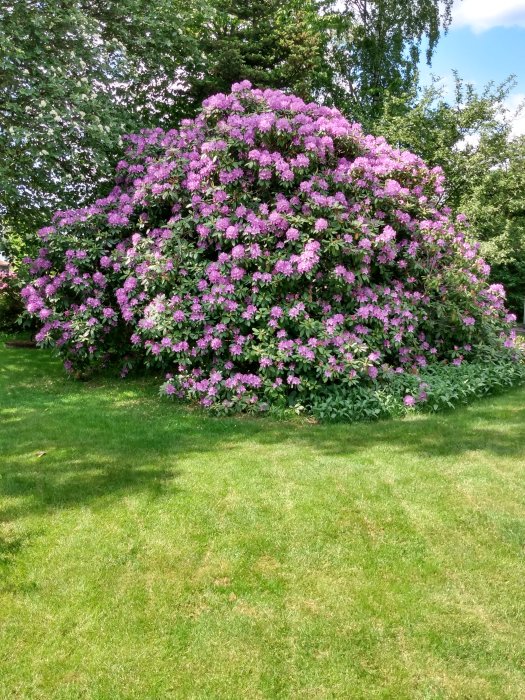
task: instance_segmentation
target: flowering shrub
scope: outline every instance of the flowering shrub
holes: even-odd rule
[[[0,270],[0,331],[10,331],[15,328],[17,319],[24,309],[20,295],[20,285],[16,275],[12,272],[7,270]]]
[[[464,217],[454,220],[440,203],[444,192],[442,170],[429,168],[415,155],[392,148],[383,139],[365,135],[358,124],[349,123],[337,110],[312,104],[275,90],[255,90],[247,83],[235,84],[230,95],[218,94],[206,100],[199,116],[166,133],[158,129],[127,137],[127,157],[118,164],[116,185],[107,197],[86,208],[56,213],[53,225],[41,230],[42,247],[37,258],[27,261],[33,281],[22,291],[28,311],[43,322],[36,339],[59,349],[69,370],[98,365],[120,358],[125,373],[132,363],[166,371],[165,394],[198,399],[204,406],[227,411],[300,403],[309,407],[328,387],[344,393],[356,387],[379,385],[437,363],[459,364],[482,357],[490,348],[512,355],[511,317],[505,310],[503,288],[486,282],[489,269],[467,238]]]

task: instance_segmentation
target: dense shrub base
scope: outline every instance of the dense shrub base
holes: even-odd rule
[[[316,418],[323,421],[340,421],[355,422],[398,417],[413,413],[425,413],[451,409],[467,404],[476,399],[516,386],[525,384],[525,363],[511,360],[465,363],[460,366],[450,365],[435,365],[424,369],[417,375],[398,375],[387,384],[372,387],[360,386],[345,392],[339,392],[333,388],[323,395],[314,397],[309,409]]]

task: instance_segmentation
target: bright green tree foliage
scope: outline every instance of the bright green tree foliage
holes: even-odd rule
[[[388,93],[398,95],[412,89],[417,79],[417,69],[421,55],[421,42],[427,39],[426,58],[429,63],[440,36],[440,32],[447,29],[451,20],[450,14],[453,1],[415,0],[345,0],[343,12],[338,10],[342,3],[329,2],[327,10],[331,15],[332,22],[331,63],[333,71],[333,82],[331,90],[338,107],[356,116],[367,128],[371,128],[382,111],[384,100]]]
[[[0,178],[0,213],[3,228],[14,228],[25,233],[47,220],[51,209],[59,205],[65,207],[84,201],[109,174],[118,151],[120,134],[162,120],[169,94],[168,81],[173,81],[174,66],[180,64],[189,42],[176,31],[176,3],[171,2],[171,27],[164,30],[162,40],[167,43],[167,32],[172,36],[164,52],[171,57],[166,64],[159,60],[159,38],[152,38],[162,24],[160,15],[144,13],[144,3],[133,0],[114,2],[70,0],[9,0],[0,5]],[[158,19],[153,27],[149,19],[155,15]],[[147,6],[167,4],[154,0]],[[154,55],[149,52],[154,45],[157,49]]]
[[[510,306],[522,319],[525,294],[525,136],[509,140],[505,147],[500,165],[484,172],[474,185],[470,199],[465,198],[463,206],[471,221],[477,235],[482,242],[482,252],[492,266],[492,276],[506,286]]]

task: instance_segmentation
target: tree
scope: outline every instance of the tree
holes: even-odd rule
[[[312,97],[318,72],[323,70],[324,49],[327,39],[320,30],[317,4],[310,0],[215,0],[203,6],[199,23],[196,27],[197,54],[202,58],[186,68],[184,78],[192,105],[197,109],[203,100],[212,94],[229,91],[233,83],[247,79],[260,88],[267,87],[286,88],[308,98]]]
[[[427,40],[426,58],[429,65],[442,30],[446,31],[450,23],[453,0],[345,0],[343,10],[340,2],[324,2],[324,11],[328,25],[331,29],[330,59],[333,77],[331,97],[335,104],[370,128],[382,112],[383,102],[387,95],[399,95],[412,89],[417,82],[417,72],[423,39]]]
[[[508,140],[501,153],[498,165],[487,170],[477,179],[469,197],[464,197],[462,207],[468,216],[476,235],[482,242],[482,252],[492,267],[492,278],[503,283],[507,291],[510,308],[522,319],[525,294],[525,136]]]
[[[69,207],[87,201],[111,174],[123,133],[163,122],[174,98],[170,90],[177,67],[188,62],[192,44],[180,29],[190,14],[191,5],[173,0],[154,0],[146,6],[138,0],[101,1],[96,0],[1,0],[0,9],[0,177],[0,224],[4,236],[12,230],[26,236],[49,218],[51,211],[58,206]],[[170,23],[163,24],[169,8]]]
[[[446,95],[443,86],[436,81],[430,86],[420,91],[415,86],[407,93],[399,95],[388,95],[385,100],[382,113],[374,124],[374,132],[385,137],[389,142],[417,153],[430,165],[443,167],[447,180],[446,203],[455,210],[459,210],[464,202],[469,199],[476,182],[491,168],[497,166],[501,161],[511,131],[510,112],[504,107],[515,80],[511,77],[499,85],[490,83],[479,93],[455,73],[455,85],[452,95]]]

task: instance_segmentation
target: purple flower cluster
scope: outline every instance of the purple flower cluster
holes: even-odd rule
[[[416,155],[390,147],[384,139],[364,135],[359,125],[348,122],[336,109],[310,104],[278,90],[255,90],[246,82],[234,85],[231,93],[209,97],[196,120],[183,120],[177,130],[156,129],[128,136],[126,158],[118,163],[116,184],[108,196],[83,209],[57,212],[52,225],[40,231],[42,246],[37,257],[27,261],[33,279],[23,292],[27,310],[43,322],[37,338],[58,348],[70,368],[103,363],[118,356],[167,371],[164,392],[197,399],[205,406],[239,410],[292,400],[299,392],[306,400],[328,384],[344,386],[382,381],[402,372],[416,373],[430,363],[473,359],[482,349],[511,347],[510,317],[505,310],[503,288],[486,283],[489,269],[468,237],[464,217],[453,220],[449,210],[441,205],[445,182],[440,168],[429,169]]]

